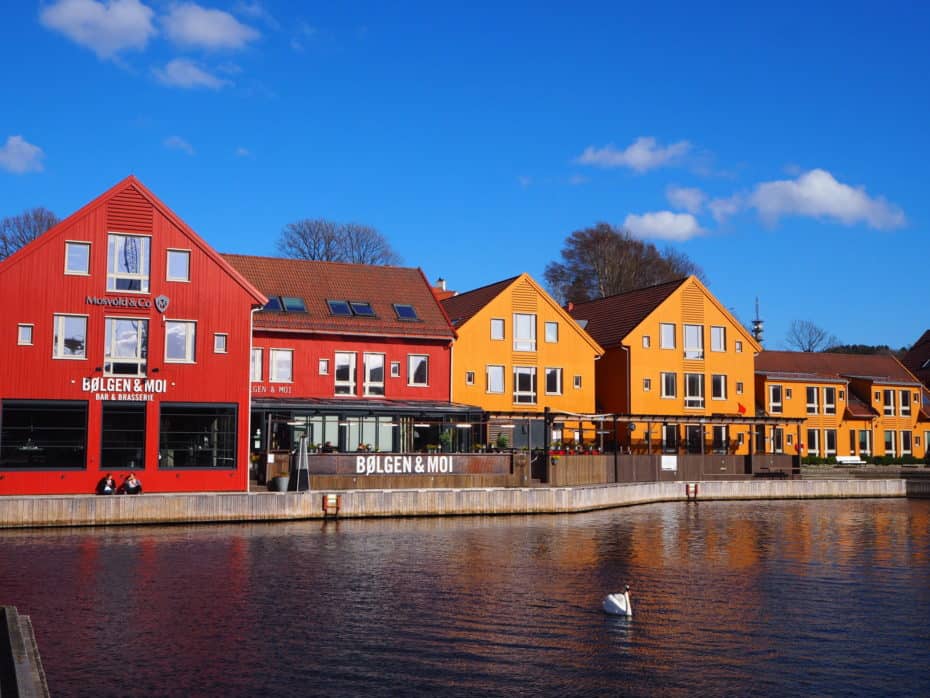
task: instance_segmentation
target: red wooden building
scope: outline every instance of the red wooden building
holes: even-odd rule
[[[134,471],[146,491],[245,491],[249,483],[249,375],[252,311],[268,301],[132,175],[0,263],[0,489],[0,494],[91,493],[104,473],[113,473],[118,480]]]

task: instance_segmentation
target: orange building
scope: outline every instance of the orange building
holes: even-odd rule
[[[597,411],[629,416],[618,431],[619,444],[635,452],[676,451],[683,449],[696,453],[712,452],[746,454],[750,452],[750,423],[755,404],[754,355],[762,349],[752,336],[695,276],[583,303],[569,304],[569,312],[607,351],[596,367]]]
[[[853,461],[883,456],[896,459],[924,458],[930,436],[930,417],[922,408],[920,381],[894,356],[801,352],[763,351],[756,359],[756,390],[759,411],[768,415],[805,418],[805,422],[792,434],[773,427],[764,435],[773,452]]]

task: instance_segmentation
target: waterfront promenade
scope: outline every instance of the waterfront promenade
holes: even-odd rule
[[[658,482],[565,487],[338,490],[278,493],[252,492],[247,493],[149,494],[138,496],[0,496],[0,528],[280,521],[337,518],[539,514],[573,513],[659,502],[771,499],[812,499],[904,497],[914,493],[914,483],[904,479],[785,480],[758,479],[735,481]],[[332,507],[338,500],[338,513]]]

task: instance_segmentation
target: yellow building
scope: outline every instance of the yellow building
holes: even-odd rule
[[[676,452],[749,454],[751,446],[751,420],[755,406],[754,355],[762,349],[750,334],[695,276],[583,303],[569,304],[569,312],[607,351],[596,367],[597,411],[629,416],[618,430],[619,445],[633,452]]]
[[[895,356],[801,352],[763,351],[756,359],[756,380],[759,409],[769,415],[804,418],[805,422],[793,433],[770,429],[764,436],[772,451],[823,458],[835,457],[841,460],[870,459],[883,456],[895,459],[920,459],[925,456],[930,432],[930,418],[922,409],[922,384]]]
[[[528,274],[524,274],[444,299],[442,305],[459,335],[453,346],[452,398],[455,402],[479,406],[490,414],[525,413],[542,413],[547,409],[560,413],[592,413],[595,406],[595,362],[604,351]],[[553,438],[545,432],[543,420],[533,420],[530,427],[517,428],[508,440],[512,446],[541,447]],[[492,426],[489,441],[501,430]],[[593,438],[593,434],[578,434],[579,438]],[[502,417],[497,425],[509,421]]]

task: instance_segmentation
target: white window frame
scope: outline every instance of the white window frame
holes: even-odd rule
[[[538,392],[537,374],[537,370],[535,366],[513,366],[513,404],[536,404]],[[520,389],[520,376],[529,376],[531,384],[530,390]]]
[[[711,399],[716,400],[727,400],[727,374],[712,374],[712,394]],[[718,396],[718,388],[720,388],[719,392]]]
[[[496,341],[501,341],[505,339],[505,318],[490,318],[490,339]]]
[[[390,376],[393,378],[399,378],[401,375],[401,361],[390,361]]]
[[[544,325],[545,343],[559,343],[559,323],[555,321],[546,321]]]
[[[513,351],[529,352],[536,351],[536,325],[537,319],[535,314],[529,313],[513,313]],[[526,335],[522,334],[529,329]]]
[[[294,377],[294,350],[286,348],[269,348],[269,382],[278,383],[293,383]],[[289,375],[285,376],[279,375],[278,366],[278,357],[284,358],[286,355],[289,359],[287,363]]]
[[[770,414],[783,414],[783,401],[784,397],[783,386],[780,384],[770,384],[768,387],[768,410]],[[778,393],[778,400],[775,396],[776,390]]]
[[[892,389],[885,389],[882,391],[883,399],[883,414],[886,416],[894,416],[895,412],[895,391]]]
[[[703,325],[693,324],[683,324],[683,332],[684,356],[686,359],[695,360],[704,359]]]
[[[105,316],[104,375],[125,377],[132,376],[146,376],[147,367],[148,347],[142,345],[147,345],[149,337],[148,324],[148,318],[119,316]],[[135,357],[115,356],[112,351],[117,341],[114,323],[118,322],[135,322],[139,323],[136,329],[137,342]],[[112,368],[113,363],[130,364],[135,364],[137,368],[136,374],[121,373],[113,373]],[[141,331],[143,326],[146,328],[145,332]],[[144,336],[145,342],[141,341]],[[110,341],[106,342],[109,336]]]
[[[910,390],[900,390],[899,393],[900,393],[899,397],[900,401],[899,406],[899,412],[900,416],[905,417],[911,416],[911,394]],[[902,455],[904,455],[903,448],[902,449]]]
[[[328,376],[330,373],[330,359],[325,357],[318,359],[318,375]]]
[[[836,429],[824,429],[824,457],[836,456],[838,443],[838,434]]]
[[[263,379],[263,348],[257,347],[253,347],[251,351],[250,368],[250,380],[253,382],[261,382]]]
[[[486,365],[486,393],[491,394],[504,394],[506,389],[505,380],[505,367],[502,365]],[[499,378],[499,389],[495,389],[495,378]]]
[[[734,349],[736,353],[742,353],[743,349],[743,344],[741,340],[735,340],[734,345]]]
[[[17,344],[20,346],[32,346],[34,343],[34,325],[29,323],[19,323],[17,327]]]
[[[560,367],[548,367],[544,369],[545,381],[545,395],[563,395],[563,369]],[[553,371],[557,378],[557,388],[554,392],[549,390],[549,377]]]
[[[675,323],[660,323],[660,349],[676,349],[676,327]]]
[[[187,249],[171,248],[166,249],[166,280],[173,282],[190,282],[190,274],[191,270],[190,266],[191,260],[191,250]],[[180,255],[182,254],[186,256],[187,264],[186,263],[187,273],[185,277],[176,277],[171,275],[171,260],[173,255]]]
[[[384,396],[385,392],[385,383],[386,357],[384,353],[366,352],[363,355],[363,394],[366,396]],[[380,366],[382,377],[380,381],[372,380],[371,376],[372,372],[378,368],[376,359],[380,359]]]
[[[703,409],[705,406],[705,377],[703,373],[686,372],[684,375],[684,407],[687,409]],[[693,386],[689,378],[697,378],[696,382]],[[697,387],[698,391],[692,392],[692,387]]]
[[[357,356],[356,352],[338,351],[334,353],[333,371],[334,381],[334,395],[355,395],[357,383]],[[348,367],[348,379],[339,379],[340,369],[344,367]]]
[[[650,348],[651,344],[651,339],[650,335],[643,335],[642,338],[642,347],[646,349]]]
[[[164,325],[165,331],[164,354],[164,359],[165,363],[173,363],[190,364],[195,363],[196,355],[196,322],[191,320],[170,319],[166,319]],[[169,341],[168,339],[173,327],[184,328],[184,353],[183,357],[173,357],[169,356]]]
[[[913,435],[911,430],[900,430],[900,441],[901,445],[900,452],[902,456],[912,455],[913,449]]]
[[[677,399],[677,373],[673,372],[660,372],[660,397],[664,399]],[[669,391],[669,379],[671,382],[671,391]]]
[[[150,280],[151,236],[137,235],[115,232],[109,232],[108,237],[107,264],[107,291],[135,294],[149,294]],[[119,271],[119,267],[114,252],[118,239],[124,239],[123,246],[125,246],[125,240],[131,238],[145,241],[145,253],[139,264],[140,271],[138,273],[124,272]],[[119,280],[138,281],[140,289],[118,289]]]
[[[475,371],[465,371],[465,384],[470,386],[474,385],[475,381]]]
[[[86,241],[66,240],[65,245],[64,275],[90,276],[91,253],[92,249],[91,242]],[[71,269],[69,266],[69,260],[70,258],[69,251],[72,246],[86,248],[86,267],[83,269]]]
[[[650,392],[651,390],[651,378],[647,377],[643,377],[643,392]]]
[[[220,354],[224,354],[228,353],[228,333],[214,333],[214,353]]]
[[[573,388],[578,390],[582,389],[582,375],[573,375]]]
[[[819,413],[819,396],[820,392],[817,386],[806,386],[806,413],[810,415],[815,415]],[[813,402],[811,399],[813,394]]]
[[[729,445],[728,426],[726,425],[712,425],[711,442],[711,450],[715,453],[727,453]],[[716,447],[714,445],[719,442],[722,446]]]
[[[88,316],[77,314],[53,314],[53,359],[76,360],[85,360],[87,357],[87,342]],[[68,319],[76,319],[82,321],[83,325],[84,345],[83,351],[80,354],[74,353],[69,354],[65,352],[66,327]]]
[[[742,381],[738,381],[737,383],[736,381],[736,394],[738,395],[742,395],[744,391],[744,384]]]
[[[860,455],[871,455],[872,449],[872,435],[871,430],[858,430],[858,446]]]
[[[408,354],[407,361],[408,365],[407,384],[410,387],[425,387],[429,386],[429,356],[425,354]],[[422,362],[425,366],[426,372],[426,377],[425,381],[416,381],[415,376],[418,366],[414,363],[418,364]]]
[[[726,352],[726,328],[723,326],[711,326],[711,351],[716,352]]]
[[[836,395],[836,388],[831,386],[826,386],[822,388],[823,402],[824,415],[835,415],[837,410]]]
[[[896,457],[896,432],[893,430],[884,430],[885,455],[887,456]]]
[[[807,430],[807,455],[812,456],[821,456],[820,447],[820,430],[812,428]]]

